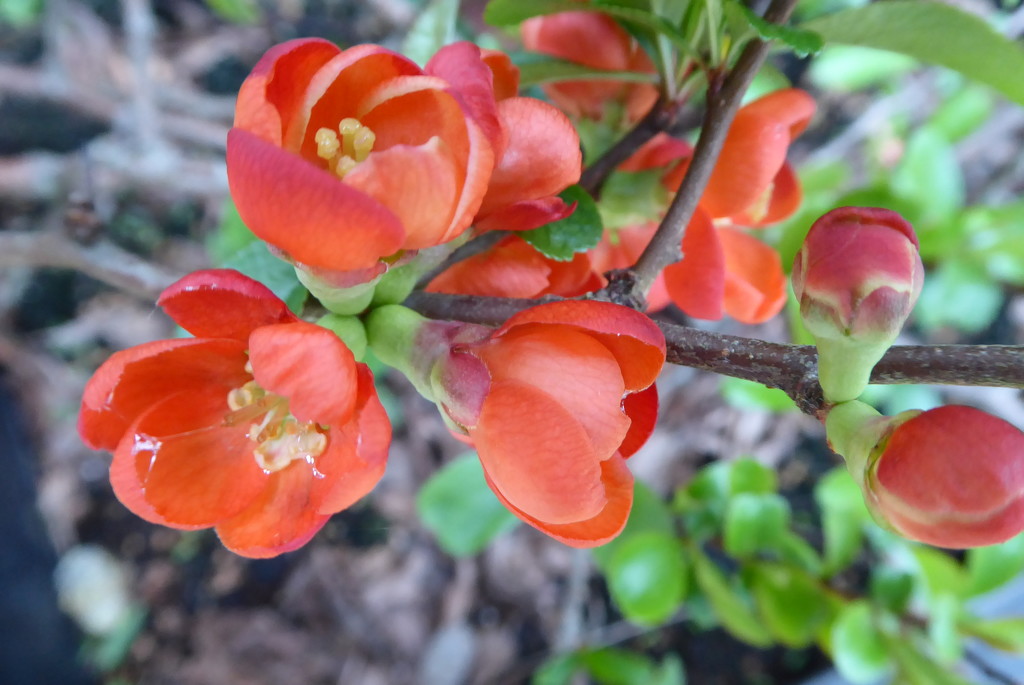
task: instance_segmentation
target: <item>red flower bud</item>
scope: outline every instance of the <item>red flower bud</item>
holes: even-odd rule
[[[922,288],[924,272],[918,249],[918,241],[910,224],[895,212],[879,208],[843,207],[828,212],[813,224],[793,264],[792,281],[805,324],[817,340],[819,351],[819,374],[827,398],[834,403],[854,399],[863,391],[872,367],[895,339],[913,307]]]
[[[1024,531],[1024,432],[1003,420],[974,408],[963,406],[945,406],[923,412],[909,411],[892,418],[888,427],[870,455],[865,481],[865,492],[870,507],[902,535],[932,545],[950,548],[966,548],[1000,543]]]

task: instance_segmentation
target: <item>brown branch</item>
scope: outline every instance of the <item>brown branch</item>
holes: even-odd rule
[[[824,406],[816,374],[816,352],[813,346],[765,342],[761,340],[715,333],[659,321],[666,338],[668,362],[701,370],[752,381],[783,390],[807,413],[814,414]],[[1024,346],[968,345],[934,345],[930,346],[895,346],[889,350],[873,371],[870,382],[878,384],[941,384],[1024,388]],[[491,325],[499,325],[516,312],[557,298],[537,300],[493,298],[416,292],[404,303],[427,317]]]
[[[680,244],[685,228],[691,219],[717,160],[729,128],[738,109],[744,93],[767,56],[770,42],[754,39],[746,46],[735,65],[717,89],[713,79],[709,79],[707,106],[701,132],[688,169],[676,195],[655,235],[627,277],[613,279],[608,288],[608,296],[612,301],[630,305],[642,302],[658,274],[667,266],[681,258]],[[797,0],[773,0],[763,17],[770,23],[784,23],[794,9]]]

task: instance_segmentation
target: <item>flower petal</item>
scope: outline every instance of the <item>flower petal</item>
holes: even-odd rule
[[[532,298],[540,296],[549,285],[550,267],[541,254],[524,241],[511,236],[501,241],[490,250],[457,262],[431,281],[426,290],[432,292],[475,295],[497,297]]]
[[[730,316],[743,323],[754,324],[764,322],[776,315],[784,306],[787,295],[786,280],[778,253],[772,248],[746,233],[737,229],[724,227],[719,234],[725,259],[726,276],[724,296],[724,309]]]
[[[658,411],[658,397],[656,385],[651,386],[639,392],[627,395],[622,401],[623,409],[631,421],[630,428],[619,449],[619,454],[626,459],[631,456],[643,446],[653,432],[656,424]]]
[[[483,61],[493,73],[493,87],[495,100],[500,101],[517,95],[520,81],[520,70],[506,53],[497,50],[483,49],[481,52]]]
[[[242,556],[253,558],[268,558],[296,549],[310,540],[329,519],[329,515],[317,513],[310,504],[309,493],[315,480],[311,468],[304,462],[296,461],[270,478],[266,488],[241,512],[216,526],[218,536],[225,547]]]
[[[525,522],[566,545],[578,548],[592,547],[604,544],[616,537],[626,525],[632,505],[634,488],[633,478],[622,457],[617,454],[601,463],[602,478],[608,503],[597,515],[587,520],[564,524],[554,524],[539,520],[518,509],[502,495],[485,470],[485,476],[490,487],[497,497],[512,513]]]
[[[342,271],[372,267],[380,257],[392,254],[402,246],[404,231],[400,220],[388,209],[365,194],[343,183],[339,179],[296,156],[235,127],[228,134],[227,156],[229,187],[243,221],[257,236],[282,250],[295,260],[313,266]]]
[[[169,526],[191,528],[211,526],[243,510],[266,485],[268,476],[258,466],[253,455],[254,443],[248,439],[249,422],[241,421],[233,425],[226,425],[228,388],[212,387],[201,393],[184,392],[171,395],[142,414],[129,428],[115,450],[111,468],[111,480],[115,493],[125,506],[144,519]]]
[[[461,41],[441,48],[426,64],[425,73],[442,78],[453,86],[454,93],[468,113],[484,133],[499,156],[504,137],[496,103],[493,82],[493,73],[483,61],[480,48],[472,43]]]
[[[338,47],[322,39],[309,38],[289,41],[272,47],[258,62],[240,88],[236,104],[234,125],[276,145],[282,144],[286,127],[290,124],[303,100],[303,92],[313,74],[340,52]]]
[[[163,291],[156,303],[173,319],[187,331],[198,337],[213,338],[229,338],[247,343],[250,333],[257,327],[270,324],[294,322],[299,320],[278,297],[265,285],[231,269],[210,269],[191,273],[176,282]]]
[[[722,318],[726,276],[725,271],[725,257],[719,233],[705,213],[697,210],[687,227],[682,240],[683,260],[665,268],[663,272],[665,286],[673,302],[685,313],[695,318],[717,320]]]
[[[517,509],[536,519],[552,523],[569,523],[593,518],[606,506],[606,497],[601,479],[600,459],[593,453],[590,439],[575,418],[556,400],[533,386],[515,380],[493,383],[483,406],[478,427],[471,434],[483,466],[495,488]]]
[[[238,387],[250,379],[243,369],[247,360],[244,344],[229,340],[175,339],[149,343],[114,353],[95,373],[85,387],[78,423],[79,433],[85,443],[95,449],[114,450],[129,427],[141,414],[170,395],[186,391],[201,391],[211,386],[224,387]]]
[[[503,154],[494,169],[487,192],[478,213],[483,216],[514,203],[526,200],[534,200],[557,194],[569,186],[579,181],[582,161],[578,135],[569,119],[551,105],[532,98],[517,97],[504,100],[497,104],[504,128],[508,133],[508,142]]]
[[[570,326],[522,326],[513,330],[489,344],[482,345],[475,352],[490,371],[492,382],[515,381],[530,385],[554,399],[583,427],[590,439],[593,453],[597,459],[604,460],[617,450],[628,430],[630,421],[622,411],[621,402],[625,390],[618,361],[604,345],[586,332]]]
[[[291,413],[300,421],[332,426],[343,425],[350,420],[356,402],[357,370],[352,352],[335,334],[319,326],[304,322],[260,327],[250,337],[250,358],[256,382],[267,391],[288,398]]]
[[[518,231],[531,230],[565,218],[572,214],[578,204],[567,205],[561,198],[555,196],[534,200],[518,202],[493,212],[475,222],[475,230],[479,233],[495,230]]]
[[[439,138],[433,138],[425,144],[416,146],[398,145],[371,155],[363,162],[357,165],[345,178],[346,184],[375,199],[398,216],[406,232],[404,249],[421,249],[439,244],[449,229],[458,198],[459,173],[449,151]]]

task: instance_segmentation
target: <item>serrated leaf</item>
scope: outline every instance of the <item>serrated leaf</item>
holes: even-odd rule
[[[889,646],[883,635],[879,632],[873,620],[870,605],[865,601],[855,601],[843,608],[833,625],[831,633],[832,656],[837,669],[843,677],[856,685],[872,683],[878,680],[892,669],[892,661],[889,655]]]
[[[515,526],[518,521],[497,499],[487,486],[479,460],[474,453],[467,453],[450,462],[430,477],[420,490],[416,500],[417,510],[424,526],[433,532],[442,548],[453,556],[464,557],[477,554],[495,537]]]
[[[681,604],[686,592],[686,570],[682,547],[673,535],[660,532],[646,532],[631,537],[618,547],[607,566],[607,579],[610,592],[616,604],[630,621],[643,625],[657,625],[668,619]]]
[[[292,311],[298,313],[306,299],[308,292],[297,279],[294,268],[271,253],[265,243],[257,241],[247,244],[223,262],[222,267],[234,269],[264,284],[276,295],[287,304]]]
[[[729,632],[741,640],[756,647],[766,647],[772,644],[772,636],[748,605],[739,590],[733,588],[719,569],[701,552],[695,549],[692,555],[696,580],[699,587],[710,604],[722,626]]]
[[[442,47],[455,39],[455,28],[459,10],[460,0],[430,0],[414,21],[403,42],[401,52],[418,64],[422,66]]]
[[[1024,533],[998,545],[971,549],[967,551],[966,562],[968,577],[967,596],[980,595],[995,589],[1019,575],[1024,569]]]
[[[828,43],[866,46],[898,52],[923,61],[947,67],[995,88],[1017,103],[1024,104],[1024,79],[1019,78],[1024,71],[1024,49],[999,33],[982,19],[947,4],[917,0],[892,0],[850,9],[802,23],[801,28],[816,32]]]
[[[611,80],[623,82],[652,83],[656,81],[655,75],[647,73],[601,69],[551,57],[530,54],[527,58],[518,58],[514,60],[520,71],[520,86],[524,88],[531,86],[568,80]]]
[[[807,646],[812,642],[818,629],[828,618],[829,604],[819,583],[804,573],[792,568],[776,564],[760,564],[752,570],[751,589],[759,611],[768,629],[785,645],[796,648]]]
[[[520,232],[518,235],[547,257],[560,261],[570,261],[577,252],[583,252],[597,245],[603,233],[603,226],[596,204],[588,192],[578,185],[573,185],[559,195],[567,203],[577,203],[575,211],[568,217],[533,230]]]
[[[760,38],[767,41],[777,40],[787,45],[798,55],[802,57],[816,53],[821,50],[824,44],[822,37],[812,30],[798,28],[776,24],[767,21],[740,2],[730,2],[728,6],[738,9]]]

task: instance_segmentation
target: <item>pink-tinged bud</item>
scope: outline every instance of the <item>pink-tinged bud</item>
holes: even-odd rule
[[[967,548],[1000,543],[1024,531],[1024,432],[1009,423],[975,408],[963,406],[945,406],[926,411],[912,410],[890,417],[881,417],[858,402],[840,404],[827,418],[828,435],[834,447],[843,453],[854,476],[861,482],[867,505],[879,522],[910,539],[945,548]],[[858,437],[852,429],[859,422],[862,429]]]
[[[894,341],[916,302],[922,288],[924,272],[913,227],[897,213],[882,208],[844,207],[829,211],[813,224],[793,264],[792,281],[806,327],[814,335],[818,348],[819,378],[827,399],[832,402],[849,401],[859,396],[867,384],[871,369]]]

